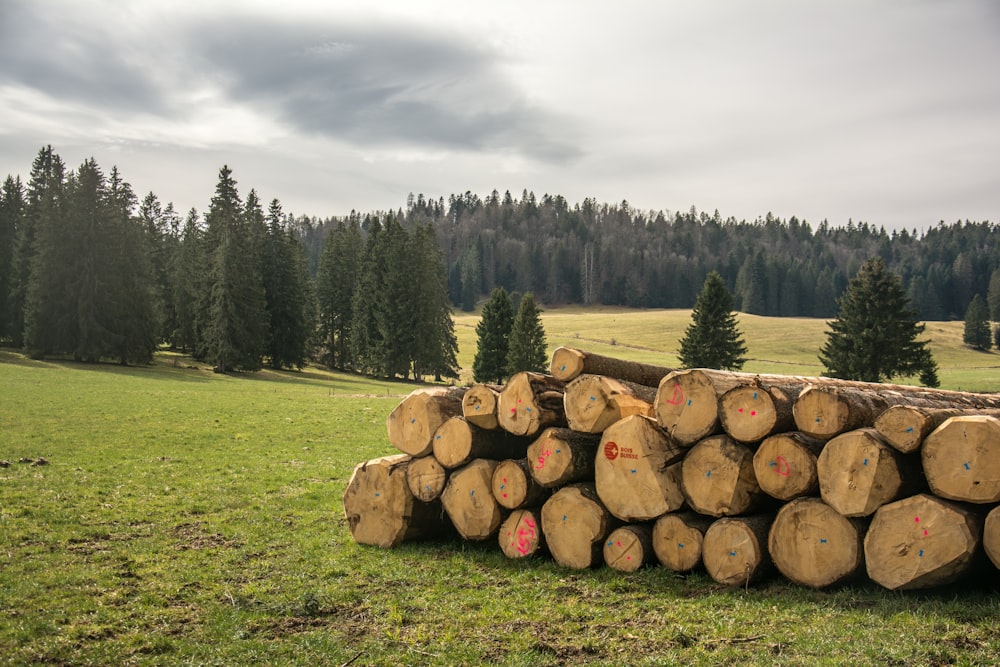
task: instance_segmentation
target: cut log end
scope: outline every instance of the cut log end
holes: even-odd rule
[[[921,452],[923,470],[931,490],[934,494],[947,499],[981,504],[1000,502],[1000,418],[981,415],[964,415],[949,418],[925,439]]]
[[[754,454],[753,461],[755,476],[762,491],[779,500],[788,501],[798,497],[819,494],[819,484],[817,470],[817,458],[825,443],[795,431],[774,435],[765,439]]]
[[[528,459],[507,459],[499,462],[493,474],[492,481],[492,493],[500,505],[508,509],[516,509],[526,506],[540,506],[550,493],[531,476]]]
[[[665,567],[677,572],[689,572],[702,564],[702,546],[705,533],[714,519],[692,512],[666,514],[656,520],[653,530],[653,548],[659,562]]]
[[[730,586],[744,586],[759,580],[768,574],[772,565],[767,550],[767,536],[773,517],[769,515],[758,515],[746,517],[729,517],[720,519],[713,523],[706,532],[703,544],[703,560],[707,572],[718,583]]]
[[[862,520],[846,518],[818,498],[800,498],[785,505],[778,513],[769,533],[769,552],[778,570],[791,581],[813,588],[823,588],[848,580],[860,571],[863,561],[863,541],[865,524]]]
[[[462,537],[471,541],[479,541],[488,539],[496,535],[505,513],[492,494],[492,476],[499,462],[493,460],[477,459],[452,473],[441,496],[441,502],[452,523]]]
[[[529,558],[544,552],[544,538],[542,529],[540,511],[532,509],[519,509],[512,512],[502,524],[498,536],[499,546],[506,557],[513,559]]]
[[[719,431],[720,427],[718,415],[718,393],[716,387],[708,377],[696,369],[676,371],[664,377],[658,388],[654,408],[657,419],[662,427],[676,440],[682,444],[690,445]]]
[[[688,503],[692,509],[700,513],[716,517],[736,515],[751,512],[763,502],[764,497],[754,473],[753,453],[747,446],[734,442],[728,435],[717,435],[702,440],[689,451],[682,464],[683,489]]]
[[[642,567],[655,561],[655,553],[653,548],[651,530],[648,526],[639,524],[632,524],[619,527],[611,532],[605,542],[603,549],[605,563],[613,569],[628,573],[634,572]]]
[[[462,413],[462,398],[467,390],[457,387],[436,387],[416,390],[403,399],[392,411],[387,418],[386,427],[390,443],[401,452],[417,457],[430,454],[433,448],[432,438],[436,430],[448,419]]]
[[[915,483],[913,466],[899,453],[885,442],[874,428],[862,428],[838,436],[827,443],[817,460],[817,467],[821,495],[824,501],[844,516],[853,517],[869,516],[881,506],[898,498]]]
[[[433,455],[415,458],[409,463],[406,469],[407,484],[412,494],[419,500],[423,502],[429,502],[439,498],[447,482],[448,472]]]
[[[603,540],[614,527],[612,517],[600,501],[592,484],[575,484],[564,487],[553,494],[544,504],[541,511],[542,527],[548,549],[556,562],[565,567],[573,569],[586,569],[600,565],[603,560]]]

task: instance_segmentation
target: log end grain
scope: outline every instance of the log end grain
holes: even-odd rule
[[[884,441],[874,428],[866,428],[847,432],[836,437],[827,443],[817,460],[820,491],[823,500],[841,514],[850,517],[869,516],[881,506],[898,498],[906,484],[906,467],[901,455]]]
[[[690,507],[700,513],[716,517],[735,515],[749,512],[759,505],[763,495],[754,473],[753,452],[746,446],[736,442],[726,435],[717,435],[702,440],[689,451],[682,464],[682,477],[684,494]]]
[[[432,437],[437,429],[448,419],[462,413],[462,398],[466,390],[458,387],[435,387],[416,390],[403,399],[390,413],[386,422],[386,429],[390,443],[400,451],[415,457],[430,454],[433,448]]]
[[[584,373],[586,353],[577,349],[562,346],[555,349],[550,364],[550,374],[557,379],[568,382],[576,378]]]
[[[926,438],[921,449],[923,470],[931,490],[934,494],[947,499],[975,503],[1000,503],[1000,418],[981,415],[964,415],[949,418]]]
[[[797,432],[789,432],[770,436],[763,441],[754,454],[753,461],[755,476],[762,491],[779,500],[788,501],[798,497],[819,494],[819,486],[817,468],[818,453],[822,450],[823,442]]]
[[[409,463],[406,469],[407,484],[412,494],[419,500],[423,502],[429,502],[439,498],[447,482],[448,472],[433,455],[415,458]]]
[[[544,552],[544,538],[542,530],[540,512],[534,509],[519,509],[512,512],[502,523],[499,531],[498,540],[501,550],[508,558],[515,559],[529,558]]]
[[[702,546],[705,533],[713,521],[710,517],[691,512],[665,514],[654,522],[652,537],[654,551],[660,563],[665,567],[677,572],[689,572],[702,564]]]
[[[557,563],[570,569],[586,569],[600,565],[603,558],[603,540],[613,528],[611,515],[599,500],[593,485],[575,484],[564,487],[553,494],[544,504],[541,511],[542,528],[549,551]]]
[[[500,461],[494,471],[492,479],[492,492],[498,503],[503,507],[509,509],[517,509],[527,505],[540,506],[549,493],[535,481],[530,472],[528,459],[506,459]]]
[[[983,531],[983,543],[985,551],[990,560],[996,568],[1000,569],[1000,505],[990,511],[986,518]]]
[[[469,388],[463,397],[462,406],[462,416],[471,423],[481,428],[490,430],[499,428],[499,423],[497,415],[499,392],[499,387],[483,384],[476,384]]]
[[[632,524],[619,527],[610,533],[604,544],[603,553],[605,563],[613,569],[627,573],[634,572],[642,567],[655,561],[655,554],[652,544],[652,537],[651,530],[648,526],[639,524]]]
[[[658,422],[678,443],[690,445],[719,431],[720,427],[718,415],[718,396],[715,386],[706,374],[696,369],[671,372],[661,380],[655,399],[654,410]]]
[[[799,498],[783,506],[777,515],[769,533],[768,549],[776,568],[791,581],[813,588],[824,588],[848,580],[859,572],[863,564],[863,541],[865,526],[863,521],[844,517],[818,498]]]
[[[706,531],[703,543],[703,560],[707,573],[718,583],[729,586],[745,586],[764,577],[771,568],[771,563],[767,550],[767,534],[773,517],[766,515],[757,515],[750,517],[728,517],[717,520]]]
[[[477,459],[459,469],[453,471],[441,496],[441,502],[452,523],[462,537],[471,541],[481,541],[495,536],[504,517],[504,513],[492,493],[492,476],[499,462],[493,460]]]
[[[719,399],[719,415],[722,427],[728,435],[737,441],[746,443],[757,442],[778,430],[787,430],[791,415],[791,402],[786,399],[782,405],[775,401],[775,396],[784,397],[779,391],[773,394],[758,386],[747,385],[736,387],[725,392]]]

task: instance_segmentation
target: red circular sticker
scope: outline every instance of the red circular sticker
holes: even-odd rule
[[[615,460],[617,457],[619,452],[617,444],[612,441],[606,443],[604,449],[604,453],[606,458],[611,461]]]

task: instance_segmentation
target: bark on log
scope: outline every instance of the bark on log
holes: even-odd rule
[[[975,503],[1000,503],[1000,418],[981,415],[963,415],[949,418],[926,438],[921,449],[921,455],[924,474],[933,493],[947,499]]]
[[[772,571],[773,565],[767,551],[768,532],[774,517],[771,513],[751,516],[722,518],[715,521],[706,531],[702,547],[704,564],[707,572],[718,583],[730,586],[746,586],[765,577]]]
[[[655,562],[656,558],[652,543],[652,532],[650,526],[643,524],[628,524],[620,527],[611,532],[604,544],[603,555],[606,564],[616,570],[628,573],[634,572],[644,566]]]
[[[563,400],[565,384],[551,376],[532,372],[521,372],[514,375],[500,392],[498,403],[498,420],[502,429],[519,436],[535,436],[542,430],[550,426],[566,426],[566,421]]]
[[[990,560],[996,568],[1000,569],[1000,504],[990,511],[986,518],[983,533],[983,542],[985,551]]]
[[[527,456],[532,477],[544,488],[553,488],[580,481],[594,482],[595,459],[600,439],[599,435],[580,433],[564,427],[549,427],[528,447]]]
[[[462,416],[471,423],[481,428],[491,430],[499,428],[499,423],[497,414],[499,394],[502,387],[497,385],[478,383],[471,386],[463,396],[462,407]]]
[[[774,383],[755,382],[738,386],[725,392],[719,399],[719,417],[723,430],[736,441],[746,443],[758,442],[775,433],[790,431],[795,425],[792,411],[793,403],[803,387],[792,383],[781,385]]]
[[[460,387],[437,387],[416,390],[403,399],[392,411],[387,418],[387,430],[390,443],[401,452],[416,457],[428,455],[432,452],[434,432],[448,419],[462,414],[462,399],[466,390]]]
[[[410,491],[406,476],[406,469],[412,459],[408,455],[396,454],[360,463],[354,468],[343,497],[344,510],[352,537],[357,543],[387,548],[396,546],[404,541],[434,536],[447,531],[447,523],[440,518],[440,503],[420,503]]]
[[[704,515],[689,511],[685,512],[665,514],[656,521],[653,528],[653,547],[660,564],[676,572],[689,572],[702,564],[702,547],[705,533],[714,520]]]
[[[828,442],[817,459],[817,468],[821,495],[824,501],[841,514],[848,517],[869,516],[881,506],[918,490],[921,478],[916,460],[901,454],[886,443],[874,428],[862,428],[840,435]]]
[[[673,370],[665,367],[613,358],[569,347],[561,346],[554,351],[550,366],[550,375],[567,383],[583,374],[602,375],[655,388],[663,377]]]
[[[715,517],[729,516],[750,513],[766,502],[766,497],[761,490],[754,473],[753,452],[746,446],[735,442],[727,435],[722,434],[704,439],[688,451],[682,463],[682,477],[684,494],[690,507],[700,513]]]
[[[527,506],[539,507],[549,495],[550,491],[538,484],[531,474],[528,459],[508,459],[499,462],[493,474],[491,487],[495,498],[500,505],[508,509],[516,509]]]
[[[498,540],[502,552],[509,558],[513,559],[528,558],[545,552],[545,545],[541,523],[541,515],[539,509],[517,509],[510,514],[501,525]]]
[[[518,437],[501,430],[489,430],[478,427],[468,422],[464,417],[456,416],[445,421],[436,431],[432,439],[434,456],[445,468],[452,469],[460,467],[475,459],[495,459],[520,458],[524,457],[530,440]]]
[[[875,513],[864,541],[867,574],[873,581],[890,590],[926,588],[950,583],[960,578],[972,568],[982,534],[982,519],[967,508],[928,494],[919,494],[883,506]]]
[[[626,417],[637,414],[653,417],[653,403],[656,396],[656,388],[621,381],[607,376],[585,374],[576,378],[566,386],[564,397],[565,414],[569,428],[584,433],[600,433],[616,422]]]
[[[433,455],[429,455],[412,459],[406,469],[406,478],[409,489],[417,499],[423,502],[430,502],[439,498],[445,487],[448,476],[448,472]]]
[[[802,585],[819,589],[847,581],[860,573],[864,562],[863,541],[867,524],[864,520],[844,517],[819,498],[799,498],[786,504],[780,509],[770,530],[768,541],[769,554],[778,570],[789,580]]]
[[[667,512],[678,510],[684,505],[684,495],[680,483],[679,462],[687,451],[675,443],[652,418],[634,414],[614,424],[604,432],[595,462],[595,480],[597,493],[608,510],[623,521],[646,521],[654,519]]]
[[[478,459],[451,473],[441,497],[442,506],[461,536],[469,541],[480,541],[496,536],[504,516],[504,512],[492,493],[492,475],[499,462],[494,460]]]
[[[825,443],[797,431],[773,435],[765,439],[754,454],[753,462],[756,479],[762,491],[779,500],[788,501],[799,497],[819,494],[819,480],[817,470],[817,459]]]
[[[982,412],[978,409],[950,408],[927,408],[910,405],[896,405],[888,408],[876,418],[874,426],[890,445],[904,453],[911,453],[918,450],[925,438],[950,417],[966,414],[978,414]],[[1000,411],[994,411],[994,416],[1000,416]]]
[[[592,484],[579,483],[564,487],[553,494],[542,507],[541,514],[543,534],[549,551],[557,563],[567,568],[584,569],[600,565],[603,560],[603,541],[619,524],[601,502]]]
[[[721,431],[721,426],[718,415],[718,398],[726,391],[736,386],[736,381],[703,369],[676,370],[664,377],[658,387],[654,408],[658,423],[681,445],[691,445],[698,441]]]

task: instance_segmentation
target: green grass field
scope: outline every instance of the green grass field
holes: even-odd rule
[[[0,349],[0,459],[10,462],[0,469],[0,664],[99,665],[579,665],[770,664],[990,665],[1000,656],[1000,585],[995,570],[967,585],[920,593],[892,593],[864,583],[828,591],[810,591],[777,578],[746,590],[721,588],[703,573],[682,577],[656,566],[628,576],[614,570],[568,571],[547,560],[509,561],[493,543],[427,542],[386,550],[356,545],[348,532],[340,499],[355,463],[392,452],[385,435],[385,416],[413,386],[319,371],[258,373],[244,377],[217,375],[183,357],[163,353],[147,368],[34,361]],[[685,321],[675,313],[554,310],[544,315],[550,341],[668,365]],[[805,360],[779,353],[810,341],[803,324],[781,340],[757,343],[746,320],[752,355],[796,367]],[[469,343],[472,320],[459,318],[463,360],[472,358]],[[954,350],[956,368],[966,368],[965,354]],[[991,375],[970,368],[967,382]]]

